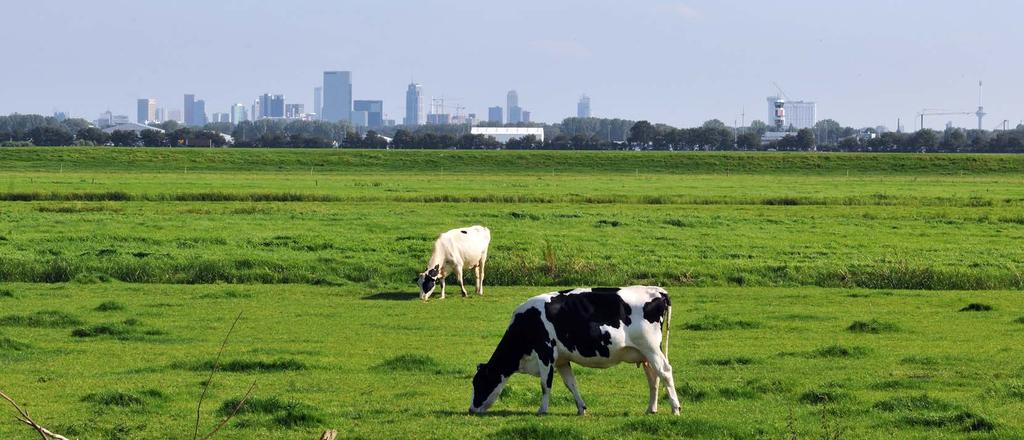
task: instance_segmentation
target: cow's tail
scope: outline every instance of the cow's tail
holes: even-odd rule
[[[663,335],[662,345],[661,349],[663,353],[666,358],[668,357],[669,337],[671,325],[672,307],[670,304],[668,304],[664,324],[662,329]]]

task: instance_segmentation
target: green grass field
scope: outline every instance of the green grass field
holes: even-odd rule
[[[202,412],[207,431],[256,380],[255,398],[216,438],[315,438],[326,428],[338,429],[342,438],[792,438],[1024,438],[1024,304],[1024,156],[258,150],[30,148],[0,150],[0,388],[21,402],[41,424],[75,438],[191,438],[196,405],[211,362],[235,315],[243,312]],[[488,417],[467,416],[473,366],[488,359],[515,306],[530,296],[566,287],[650,283],[667,286],[674,303],[670,356],[683,402],[683,416],[645,416],[646,379],[632,364],[605,370],[575,369],[590,415],[578,419],[569,391],[556,383],[550,416],[534,417],[540,399],[537,379],[519,374]],[[411,279],[423,268],[436,233],[476,222],[493,229],[487,296],[419,302]],[[0,413],[0,438],[33,438],[9,408]]]

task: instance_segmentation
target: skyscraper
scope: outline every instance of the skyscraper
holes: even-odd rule
[[[184,94],[184,122],[186,126],[201,126],[207,124],[207,117],[205,111],[205,100],[196,100],[194,94]]]
[[[356,100],[353,104],[353,110],[356,111],[366,112],[366,125],[368,128],[375,129],[383,126],[383,101],[379,100]]]
[[[319,119],[322,113],[322,87],[314,87],[314,103],[313,107],[312,112],[316,114],[318,119]]]
[[[323,79],[323,87],[322,91],[323,95],[322,120],[332,122],[350,121],[352,106],[352,84],[350,71],[325,71]]]
[[[522,109],[521,114],[520,122],[527,123],[531,122],[530,119],[531,113],[528,111],[523,110]]]
[[[149,98],[137,99],[137,122],[140,124],[145,124],[149,122],[157,122],[156,107],[157,103],[155,99]]]
[[[231,123],[237,124],[248,119],[245,105],[241,103],[237,103],[230,106],[230,111]]]
[[[503,121],[503,108],[500,106],[488,107],[488,122],[501,124]]]
[[[577,118],[588,118],[592,117],[590,99],[587,95],[583,94],[580,98],[577,105]]]
[[[264,94],[259,97],[260,118],[285,118],[285,99],[284,95],[278,94],[274,95]]]
[[[290,119],[297,119],[302,117],[304,113],[304,104],[286,104],[285,107],[284,117]]]
[[[406,115],[403,122],[407,126],[414,126],[421,125],[423,122],[423,116],[422,85],[413,83],[410,83],[407,89],[406,96]]]
[[[522,110],[519,106],[518,101],[518,93],[514,90],[510,90],[507,94],[507,104],[506,108],[508,112],[508,123],[513,124],[522,122]]]
[[[184,123],[186,126],[190,126],[194,125],[194,116],[193,116],[195,104],[195,96],[192,94],[185,94],[184,97],[183,109],[184,115]]]

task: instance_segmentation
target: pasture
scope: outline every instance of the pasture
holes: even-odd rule
[[[41,424],[76,438],[190,438],[198,397],[217,349],[236,313],[243,312],[203,409],[204,427],[210,428],[255,379],[255,398],[216,438],[315,438],[325,428],[339,429],[342,438],[665,438],[837,438],[1024,437],[1024,308],[1020,301],[1024,280],[1024,159],[1019,156],[392,151],[336,151],[31,148],[0,151],[0,388],[21,402]],[[633,365],[604,370],[575,369],[590,415],[577,419],[571,396],[556,378],[550,416],[535,417],[540,391],[535,377],[517,375],[489,416],[467,415],[473,367],[488,358],[507,324],[512,309],[529,296],[566,287],[649,283],[667,286],[674,304],[670,355],[683,405],[682,417],[645,416],[646,380]],[[477,222],[493,230],[486,297],[450,298],[420,303],[411,280],[425,263],[436,233]],[[31,438],[6,409],[0,413],[0,438]]]

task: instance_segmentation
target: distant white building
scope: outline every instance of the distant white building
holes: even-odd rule
[[[132,131],[139,133],[144,130],[152,130],[163,133],[165,130],[158,128],[145,125],[137,123],[129,122],[124,122],[111,126],[105,127],[102,131],[109,134],[115,131]]]
[[[534,135],[539,141],[544,142],[544,130],[540,127],[471,127],[471,134],[477,135],[478,134],[493,137],[500,142],[505,143],[512,139],[519,139],[529,135]]]
[[[805,128],[812,128],[817,121],[816,116],[816,103],[808,101],[794,101],[786,99],[784,105],[786,124],[786,129],[792,128],[797,130]],[[774,121],[776,112],[775,102],[780,97],[774,96],[767,97],[768,109],[768,117],[767,121]]]

